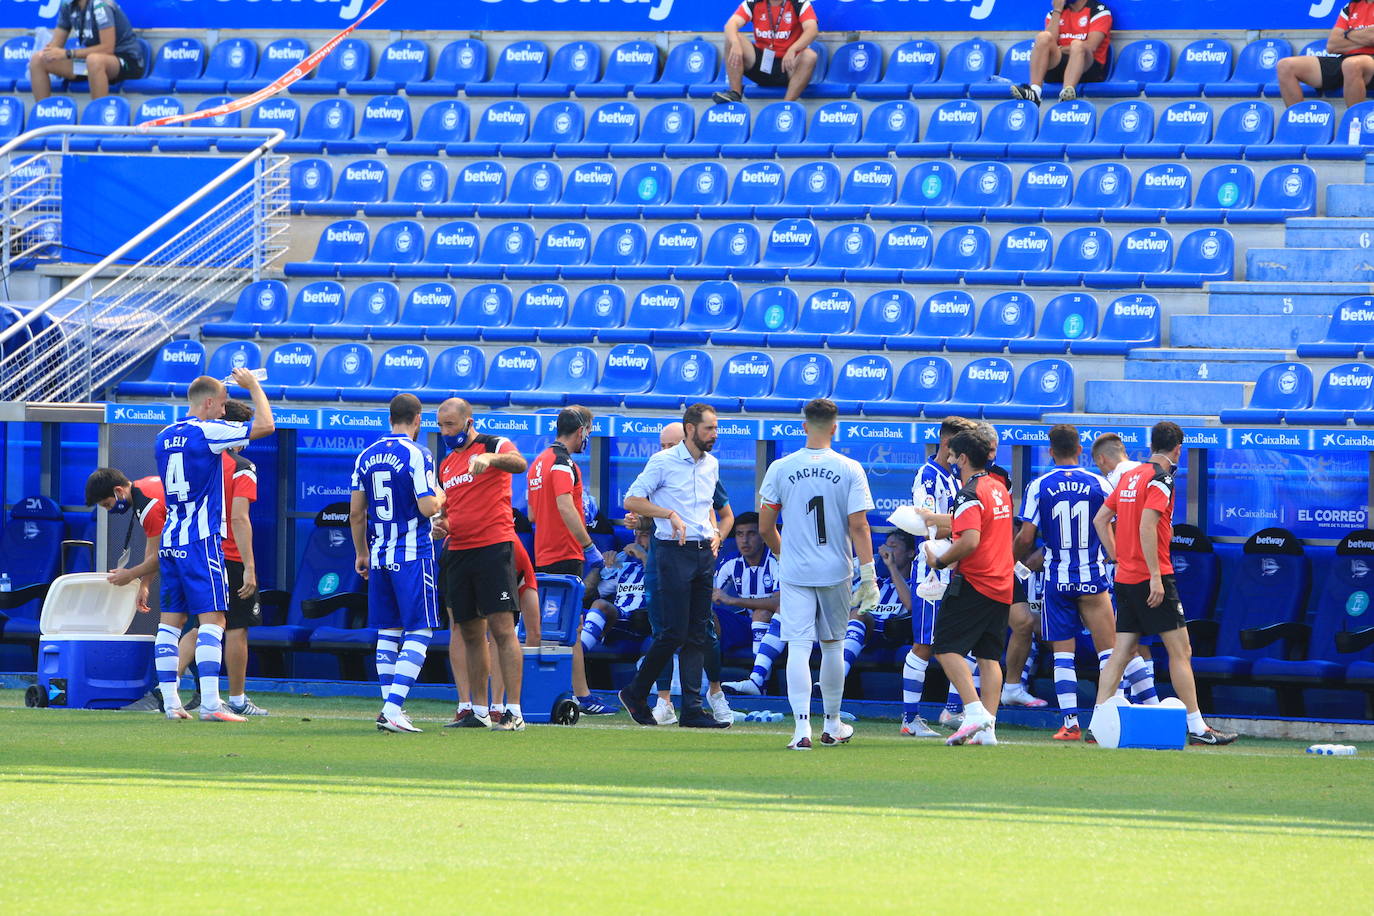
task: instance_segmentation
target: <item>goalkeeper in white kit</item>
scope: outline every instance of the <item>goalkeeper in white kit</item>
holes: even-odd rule
[[[813,641],[819,640],[821,648],[820,684],[825,720],[820,744],[834,747],[848,742],[854,729],[839,720],[844,682],[843,643],[851,606],[851,584],[855,554],[860,564],[860,585],[856,598],[860,611],[872,612],[879,599],[868,514],[874,507],[864,469],[855,461],[832,450],[839,408],[829,399],[815,399],[804,405],[806,447],[773,463],[767,470],[761,490],[759,531],[779,562],[781,637],[788,647],[787,680],[788,697],[797,725],[787,749],[810,750],[813,744],[810,718],[812,679],[810,656]],[[781,534],[777,524],[780,511],[787,517]]]

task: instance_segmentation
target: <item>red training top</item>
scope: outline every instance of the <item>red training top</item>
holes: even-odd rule
[[[755,47],[762,49],[772,49],[779,58],[798,41],[802,34],[802,23],[818,21],[811,0],[784,0],[780,6],[772,6],[768,0],[743,0],[734,15],[753,24]]]
[[[1146,463],[1125,473],[1104,504],[1116,512],[1116,543],[1117,559],[1116,582],[1135,585],[1149,580],[1149,571],[1146,565],[1139,535],[1141,518],[1145,509],[1153,509],[1161,513],[1156,532],[1160,575],[1171,575],[1173,571],[1170,555],[1173,528],[1174,482],[1172,473],[1153,463]]]
[[[1095,61],[1104,66],[1107,62],[1112,24],[1112,15],[1105,5],[1097,0],[1090,0],[1079,10],[1075,11],[1065,8],[1062,12],[1060,21],[1059,42],[1060,47],[1067,47],[1075,40],[1086,41],[1092,32],[1103,33],[1104,39],[1094,52]],[[1047,14],[1046,18],[1047,28],[1052,14]]]
[[[517,453],[515,446],[503,437],[479,434],[464,448],[449,453],[440,464],[440,478],[446,497],[445,514],[449,533],[447,542],[449,550],[473,549],[497,543],[516,540],[511,499],[511,473],[490,467],[480,475],[470,473],[471,460],[477,455],[484,453],[509,454]]]
[[[558,509],[557,498],[561,495],[570,494],[577,512],[581,514],[583,491],[581,476],[566,447],[562,443],[556,442],[538,456],[527,471],[528,489],[528,515],[534,526],[534,551],[536,564],[541,567],[567,560],[583,560],[583,548],[564,522]]]
[[[1340,11],[1334,28],[1342,31],[1369,27],[1374,26],[1374,3],[1369,0],[1353,0]],[[1356,48],[1343,52],[1343,56],[1363,54],[1374,54],[1374,45]]]
[[[1012,519],[1014,514],[1010,494],[1000,479],[984,472],[975,476],[956,496],[952,512],[952,531],[955,542],[965,531],[980,530],[979,544],[972,554],[958,561],[957,570],[971,585],[988,598],[1010,604],[1013,597]]]
[[[257,485],[255,465],[240,454],[227,450],[222,453],[225,496],[226,535],[222,543],[223,552],[226,560],[242,563],[242,557],[234,538],[232,523],[232,507],[234,498],[239,497],[247,499],[251,503],[257,500]]]
[[[514,550],[513,557],[517,576],[518,590],[520,594],[530,591],[537,593],[538,587],[536,572],[522,541],[517,538],[512,541]]]
[[[132,499],[132,506],[149,541],[159,542],[166,517],[166,504],[161,478],[155,475],[135,480],[132,485],[142,496],[142,500],[136,497]],[[152,547],[154,551],[158,548],[155,543]]]

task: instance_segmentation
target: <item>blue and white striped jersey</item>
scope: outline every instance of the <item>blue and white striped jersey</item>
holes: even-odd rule
[[[742,555],[729,558],[720,563],[715,574],[715,587],[739,597],[752,599],[765,598],[779,591],[779,582],[777,576],[777,564],[770,550],[765,549],[761,562],[756,566],[750,566]]]
[[[917,472],[913,485],[913,506],[938,514],[951,514],[954,500],[962,486],[956,473],[942,466],[931,456]],[[917,537],[916,550],[916,559],[913,565],[913,583],[918,584],[924,580],[930,572],[922,545],[925,538]],[[947,583],[950,572],[946,570],[937,574]]]
[[[162,547],[183,547],[211,537],[221,538],[225,535],[224,486],[222,454],[225,450],[248,445],[251,424],[188,417],[162,429],[156,440],[156,459],[165,494],[167,513],[161,540]]]
[[[1109,483],[1101,476],[1075,465],[1057,467],[1028,484],[1022,511],[1023,520],[1036,526],[1045,550],[1045,565],[1047,588],[1059,588],[1091,582],[1107,575],[1107,559],[1092,521],[1110,493]]]
[[[644,607],[646,595],[645,588],[645,566],[639,559],[628,554],[622,554],[621,562],[613,569],[602,569],[598,590],[599,597],[614,604],[622,615],[630,614]]]
[[[351,482],[351,490],[365,494],[368,507],[368,534],[371,567],[380,568],[393,564],[434,558],[430,519],[421,513],[418,500],[424,497],[436,495],[438,490],[433,455],[406,435],[392,434],[381,438],[363,450],[356,461]]]
[[[911,609],[905,606],[902,601],[894,581],[890,579],[883,578],[878,580],[879,594],[879,603],[872,612],[872,617],[882,619],[906,616],[911,613]]]

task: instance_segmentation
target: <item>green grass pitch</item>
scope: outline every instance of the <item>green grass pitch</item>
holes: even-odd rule
[[[156,715],[23,709],[19,691],[0,691],[0,820],[5,832],[0,899],[10,913],[427,913],[743,913],[883,911],[1073,913],[1277,912],[1370,913],[1374,899],[1374,746],[1354,758],[1312,758],[1299,743],[1243,739],[1233,747],[1167,752],[1117,751],[1051,742],[1047,733],[1003,728],[999,748],[958,748],[898,737],[894,722],[860,720],[850,746],[795,754],[782,751],[791,724],[741,726],[717,734],[633,727],[623,715],[572,727],[532,726],[522,734],[442,730],[452,707],[420,700],[410,706],[423,735],[376,733],[372,701],[258,695],[273,716],[241,725],[165,721]]]

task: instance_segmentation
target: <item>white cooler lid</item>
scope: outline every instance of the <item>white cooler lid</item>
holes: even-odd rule
[[[118,587],[108,583],[105,573],[92,572],[63,575],[54,581],[45,599],[40,620],[40,631],[44,637],[79,634],[124,635],[135,617],[138,588],[137,582]]]

